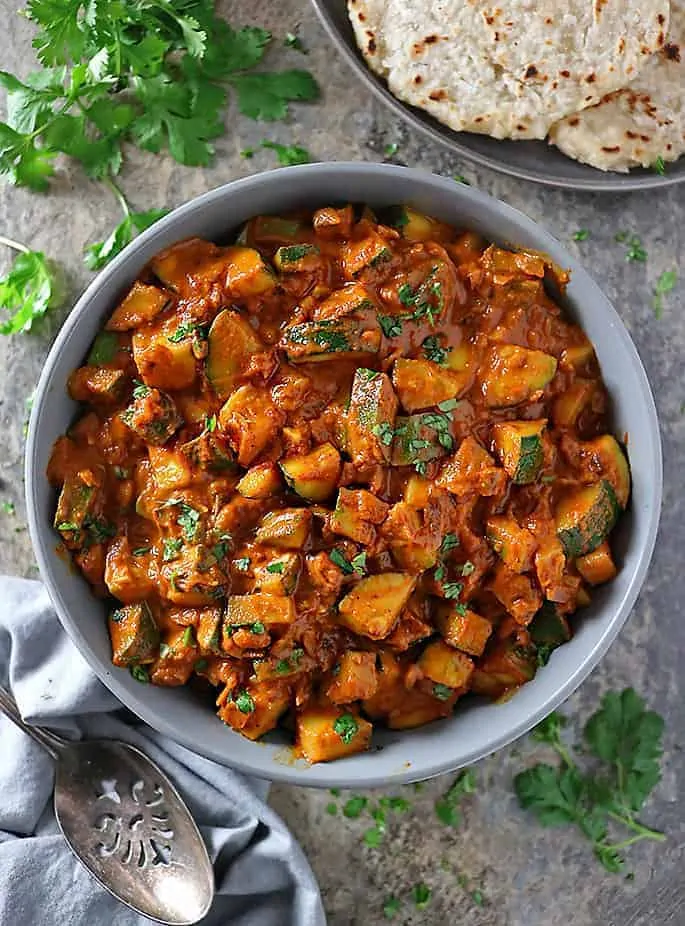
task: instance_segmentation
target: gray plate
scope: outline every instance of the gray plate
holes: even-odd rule
[[[392,95],[384,82],[369,69],[358,49],[348,17],[346,0],[312,0],[313,5],[329,35],[345,59],[369,88],[409,125],[447,147],[455,154],[503,173],[548,185],[594,191],[625,191],[669,186],[685,180],[685,155],[678,161],[666,166],[666,174],[662,176],[649,169],[635,169],[628,174],[606,173],[574,161],[543,141],[517,141],[497,140],[483,135],[453,131],[423,111],[402,102]]]
[[[572,255],[541,227],[521,213],[475,189],[426,172],[390,165],[355,163],[322,163],[271,171],[228,184],[184,204],[138,237],[96,277],[73,309],[52,346],[35,393],[25,455],[26,492],[29,528],[39,567],[61,621],[92,669],[120,700],[154,728],[204,756],[263,778],[324,787],[391,786],[428,777],[472,763],[523,734],[570,695],[599,661],[629,615],[646,574],[656,536],[662,493],[661,445],[655,407],[644,369],[619,315]],[[615,433],[628,436],[634,498],[611,539],[620,569],[615,580],[593,591],[592,603],[574,618],[574,639],[553,653],[549,663],[505,704],[489,704],[474,699],[459,705],[453,717],[410,731],[376,731],[373,746],[382,748],[334,762],[312,766],[294,760],[283,733],[268,734],[264,743],[254,743],[225,727],[207,704],[187,688],[161,688],[136,682],[127,670],[113,666],[103,604],[58,549],[52,524],[57,499],[45,476],[52,443],[68,428],[80,408],[67,394],[67,378],[87,354],[94,336],[148,261],[160,250],[181,239],[195,235],[227,242],[250,216],[352,201],[380,207],[403,201],[452,225],[477,230],[489,239],[542,251],[571,272],[566,306],[594,343],[606,384],[613,400]]]

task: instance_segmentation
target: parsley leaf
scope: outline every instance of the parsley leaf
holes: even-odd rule
[[[357,721],[351,713],[346,713],[336,718],[333,725],[333,729],[340,737],[344,744],[350,744],[354,738],[358,731],[358,725]]]
[[[127,214],[104,241],[94,243],[86,248],[85,263],[90,270],[99,270],[122,251],[133,239],[136,233],[142,232],[167,214],[169,210],[163,209],[153,209],[142,212],[132,212]]]
[[[461,820],[460,804],[465,795],[474,793],[476,784],[475,774],[472,770],[467,769],[459,773],[444,795],[435,801],[435,813],[439,820],[447,826],[456,827],[460,824]]]
[[[0,281],[0,308],[10,316],[0,323],[0,333],[7,334],[29,331],[35,321],[60,302],[61,292],[54,269],[42,252],[30,251],[0,236],[0,244],[7,244],[21,251],[14,260],[8,273]]]
[[[231,77],[230,82],[237,95],[238,106],[241,113],[257,120],[274,121],[285,119],[288,113],[288,103],[292,101],[312,101],[318,99],[320,92],[317,82],[309,72],[300,70],[290,70],[277,73],[244,74]]]
[[[554,711],[533,731],[532,738],[552,747],[562,760],[557,767],[541,762],[515,776],[514,785],[520,806],[533,812],[543,826],[575,825],[592,844],[595,857],[610,872],[619,872],[624,864],[621,851],[628,846],[643,839],[663,841],[664,835],[644,825],[634,817],[660,779],[661,739],[664,721],[656,713],[646,710],[643,700],[630,688],[620,693],[610,692],[603,697],[600,708],[587,722],[584,733],[589,752],[606,766],[593,774],[583,774],[561,739],[561,732],[566,720]],[[609,830],[610,823],[623,826],[631,832],[630,838],[613,842]]]
[[[442,347],[440,342],[438,336],[432,335],[423,340],[422,349],[427,360],[431,361],[438,364],[444,364],[449,350]]]
[[[663,296],[673,290],[677,282],[678,277],[676,271],[665,271],[659,276],[654,290],[653,307],[656,317],[660,318],[663,311]]]
[[[311,157],[308,151],[301,147],[294,145],[288,146],[265,140],[260,143],[263,148],[272,150],[276,153],[279,163],[284,166],[290,166],[311,163]]]

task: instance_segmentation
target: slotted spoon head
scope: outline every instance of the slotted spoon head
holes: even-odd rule
[[[199,921],[208,911],[214,895],[213,871],[203,840],[188,810],[170,781],[159,768],[137,749],[122,742],[100,740],[74,743],[61,748],[56,772],[54,802],[57,821],[70,848],[103,887],[136,911],[170,926],[188,926]]]

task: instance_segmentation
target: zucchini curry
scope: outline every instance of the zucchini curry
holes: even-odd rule
[[[231,247],[191,238],[158,255],[119,304],[68,385],[72,398],[84,404],[83,414],[53,449],[48,476],[60,491],[55,529],[97,595],[116,599],[108,619],[114,665],[128,667],[138,681],[165,686],[192,685],[215,697],[220,719],[252,740],[282,724],[293,733],[299,753],[312,762],[335,759],[368,748],[374,721],[397,731],[447,716],[466,691],[498,698],[531,679],[557,646],[570,638],[574,611],[590,601],[591,587],[611,579],[616,571],[607,540],[631,492],[627,458],[608,430],[608,398],[592,345],[549,296],[568,280],[543,254],[508,251],[403,206],[381,212],[347,206],[282,217],[252,218]]]

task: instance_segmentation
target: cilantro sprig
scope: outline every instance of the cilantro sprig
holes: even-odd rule
[[[0,243],[18,252],[5,276],[0,279],[0,309],[6,313],[6,317],[0,322],[0,333],[7,335],[31,330],[34,323],[51,309],[58,306],[62,297],[62,289],[58,273],[55,268],[42,252],[29,250],[25,245],[0,235]]]
[[[653,711],[646,710],[644,702],[631,687],[620,693],[608,692],[602,700],[600,709],[588,720],[584,730],[584,750],[601,763],[597,772],[582,772],[561,738],[566,719],[556,711],[535,729],[533,738],[550,746],[560,758],[558,766],[540,763],[518,774],[513,782],[521,808],[530,810],[543,826],[575,825],[590,842],[596,857],[606,870],[613,873],[621,871],[624,865],[623,850],[642,840],[664,841],[664,834],[644,825],[636,818],[661,776],[660,763],[662,748],[663,719]],[[631,834],[616,840],[611,831],[617,826]]]

